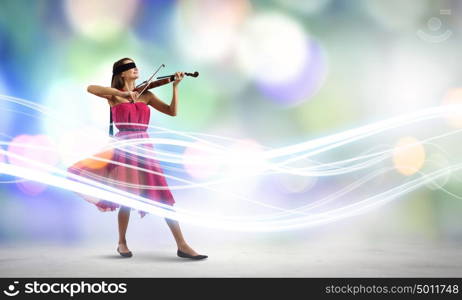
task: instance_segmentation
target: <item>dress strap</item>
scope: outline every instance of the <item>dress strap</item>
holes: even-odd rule
[[[113,136],[113,126],[112,113],[111,106],[110,108],[110,117],[109,132],[109,136]]]
[[[110,112],[110,116],[109,131],[109,136],[113,136],[113,126],[112,111],[111,106],[109,110]],[[123,91],[123,89],[119,89],[117,90]]]

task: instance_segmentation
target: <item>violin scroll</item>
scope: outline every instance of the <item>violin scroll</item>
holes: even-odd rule
[[[186,71],[185,75],[188,76],[195,77],[195,78],[199,76],[199,72],[195,71],[194,73],[187,73]]]

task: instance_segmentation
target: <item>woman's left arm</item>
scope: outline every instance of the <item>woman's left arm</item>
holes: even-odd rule
[[[170,105],[168,105],[155,96],[154,94],[149,91],[145,92],[148,94],[148,105],[150,105],[154,108],[163,113],[167,114],[171,116],[176,116],[177,112],[178,92],[178,85],[184,76],[184,72],[176,72],[175,75],[176,80],[173,83],[173,92],[172,99]]]

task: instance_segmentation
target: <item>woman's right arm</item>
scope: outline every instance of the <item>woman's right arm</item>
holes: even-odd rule
[[[100,97],[108,99],[112,99],[112,96],[116,96],[125,97],[125,93],[117,89],[109,87],[105,87],[96,85],[90,85],[86,88],[88,92]]]

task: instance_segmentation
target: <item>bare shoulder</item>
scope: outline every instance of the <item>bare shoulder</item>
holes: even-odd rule
[[[146,91],[138,98],[139,100],[137,101],[141,101],[147,103],[145,104],[149,104],[151,100],[151,99],[155,98],[155,95],[150,91]]]

